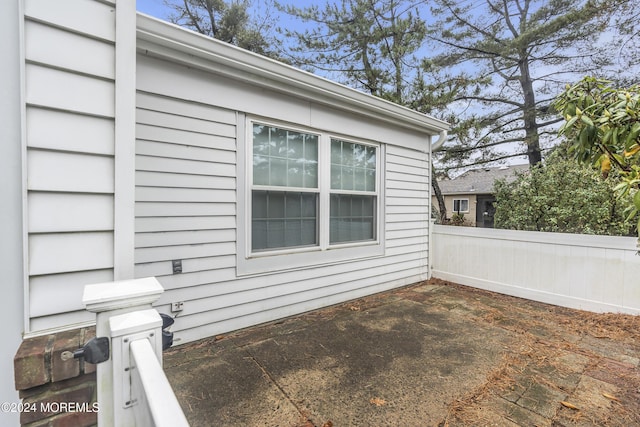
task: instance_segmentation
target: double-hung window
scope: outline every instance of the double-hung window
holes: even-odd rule
[[[346,242],[367,241],[376,240],[376,209],[377,205],[376,188],[377,147],[345,141],[338,139],[331,139],[331,185],[330,208],[330,243],[334,244]]]
[[[245,260],[255,259],[264,261],[260,265],[267,266],[266,259],[283,255],[282,264],[295,263],[296,255],[301,259],[299,266],[365,256],[381,255],[379,218],[382,212],[380,204],[381,145],[335,136],[323,131],[308,130],[248,120],[251,152],[248,175],[246,221],[248,228],[246,238],[247,246]],[[263,270],[250,268],[250,272]]]
[[[277,249],[318,245],[318,209],[319,199],[318,172],[318,157],[319,139],[318,135],[273,127],[255,123],[253,127],[253,184],[252,188],[251,245],[254,252]]]
[[[469,200],[467,199],[454,199],[453,202],[453,212],[460,213],[465,213],[469,212]]]

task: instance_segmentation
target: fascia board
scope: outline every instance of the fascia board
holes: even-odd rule
[[[493,193],[484,191],[479,192],[471,191],[460,191],[458,192],[442,192],[440,193],[444,196],[472,196],[493,195]]]
[[[353,89],[307,72],[202,35],[163,21],[138,13],[137,18],[137,50],[143,54],[180,63],[198,69],[297,97],[303,97],[336,108],[433,135],[449,129],[449,124],[443,121]]]

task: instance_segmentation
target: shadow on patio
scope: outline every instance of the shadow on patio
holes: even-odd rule
[[[474,289],[437,280],[433,280],[228,335],[179,346],[165,353],[164,368],[191,426],[434,426],[462,425],[543,426],[640,425],[640,318],[626,315],[600,315],[552,306]]]

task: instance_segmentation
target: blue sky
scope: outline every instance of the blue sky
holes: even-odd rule
[[[136,6],[138,11],[155,17],[161,19],[165,19],[170,12],[170,9],[165,6],[165,0],[136,0]],[[328,0],[278,0],[282,4],[289,4],[301,7],[309,6],[314,4],[319,5],[324,5]]]
[[[162,20],[166,21],[169,15],[173,12],[172,8],[165,6],[165,0],[136,0],[136,7],[138,11]],[[302,31],[305,29],[305,25],[309,25],[296,18],[290,16],[284,13],[278,12],[275,8],[270,12],[278,17],[276,24],[277,27],[292,29]],[[277,0],[279,4],[288,5],[293,5],[299,7],[307,7],[313,5],[323,6],[334,0]],[[263,9],[265,1],[270,3],[274,0],[252,0],[253,5],[259,10]],[[183,0],[171,0],[172,3],[181,4]],[[275,29],[271,29],[273,30],[275,34]]]
[[[146,14],[162,19],[166,18],[166,6],[164,6],[163,0],[136,0],[136,6],[137,10]]]

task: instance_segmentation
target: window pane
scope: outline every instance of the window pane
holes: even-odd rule
[[[253,129],[253,181],[255,185],[300,187],[305,188],[318,188],[318,136],[304,133],[257,124],[254,124]]]
[[[294,160],[287,160],[287,171],[286,176],[288,177],[288,181],[285,185],[292,187],[303,187],[304,171],[304,159],[298,159]]]
[[[337,208],[339,218],[349,218],[352,214],[352,198],[348,196],[344,196],[336,195],[335,199],[338,206],[338,210]]]
[[[305,135],[304,144],[304,156],[303,160],[304,168],[304,188],[317,188],[318,184],[318,135]]]
[[[287,151],[287,131],[282,129],[274,128],[270,128],[270,146],[271,148],[270,155],[274,157],[286,157]]]
[[[302,208],[301,197],[295,197],[288,195],[285,200],[286,218],[300,218],[302,215]]]
[[[315,161],[317,164],[318,156],[318,135],[305,134],[304,145],[304,155],[307,160],[311,161]]]
[[[375,169],[376,165],[376,148],[374,147],[367,147],[366,150],[366,166],[369,168]]]
[[[362,199],[354,199],[356,200],[352,200],[351,207],[351,211],[350,213],[351,215],[360,217],[366,214],[367,213],[363,211],[363,207],[364,203]]]
[[[270,180],[269,185],[280,186],[287,186],[287,163],[286,159],[274,158],[272,157],[270,160],[270,170],[269,174],[270,176]]]
[[[317,196],[314,194],[304,193],[300,193],[301,212],[302,218],[311,218],[315,219],[317,215]]]
[[[301,244],[301,219],[296,219],[292,220],[285,220],[285,242],[283,246],[289,247],[300,246]]]
[[[356,168],[354,172],[354,190],[359,191],[365,191],[367,186],[366,183],[366,173],[367,173],[366,169],[360,168]]]
[[[332,218],[330,221],[330,225],[331,229],[330,234],[330,243],[336,243],[347,242],[354,241],[351,237],[351,220],[344,218]]]
[[[365,172],[365,181],[366,179],[365,190],[368,191],[376,191],[376,174],[375,169],[367,169]]]
[[[267,215],[264,217],[271,219],[284,219],[285,215],[285,193],[281,192],[267,192]]]
[[[269,128],[265,126],[259,125],[254,125],[253,132],[253,149],[254,155],[262,155],[269,156]]]
[[[274,248],[278,248],[285,247],[285,235],[284,220],[278,220],[272,219],[267,221],[267,242],[270,247]]]
[[[360,144],[351,143],[335,139],[331,140],[331,189],[363,191],[375,191],[376,148]]]
[[[336,140],[332,139],[331,144],[331,162],[334,164],[342,164],[342,143],[340,140]]]
[[[252,250],[257,251],[269,249],[317,245],[317,204],[318,196],[314,193],[286,192],[274,191],[263,191],[253,190],[252,195]]]
[[[469,208],[469,203],[468,199],[454,199],[453,204],[454,202],[454,206],[453,211],[456,212],[468,212]]]
[[[304,134],[295,132],[288,132],[288,146],[287,157],[294,159],[300,159],[304,158]]]
[[[252,217],[254,220],[267,218],[267,192],[261,191],[254,191],[252,194]]]
[[[353,146],[353,162],[354,166],[359,167],[365,167],[366,165],[366,151],[367,147],[363,145],[355,144]]]
[[[375,198],[373,197],[362,197],[362,204],[363,212],[368,212],[373,213],[374,211],[375,202]]]
[[[254,218],[252,222],[252,248],[265,248],[267,240],[267,220],[258,220]]]
[[[300,244],[304,246],[309,246],[316,245],[317,241],[316,222],[314,219],[303,219],[301,222],[301,240]]]
[[[254,155],[253,162],[253,183],[260,185],[268,185],[269,181],[269,158],[264,156],[258,155]]]
[[[342,182],[341,167],[340,165],[332,164],[331,167],[331,188],[334,189],[342,189]]]
[[[336,194],[332,194],[330,200],[331,205],[330,210],[330,243],[336,243],[373,240],[376,238],[375,233],[375,196],[363,196]]]
[[[330,218],[336,218],[340,216],[340,204],[336,194],[331,196],[330,211]]]
[[[353,190],[354,188],[354,169],[351,167],[342,166],[342,171],[341,177],[342,185],[342,189],[345,190]]]
[[[306,160],[304,166],[304,179],[302,187],[307,188],[318,188],[318,166],[317,161],[312,161]]]
[[[343,142],[342,145],[342,162],[344,165],[348,165],[350,166],[354,165],[354,145],[353,143]]]

